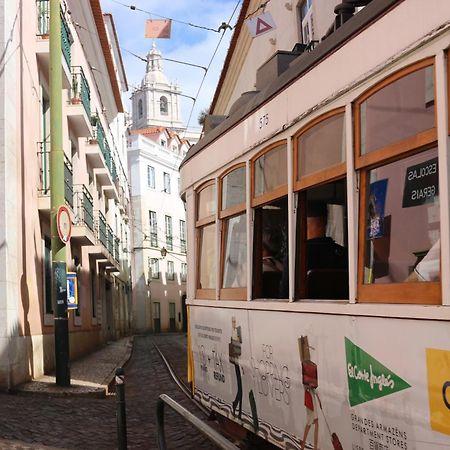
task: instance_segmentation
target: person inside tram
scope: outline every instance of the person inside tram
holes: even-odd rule
[[[316,201],[307,203],[307,227],[306,258],[307,283],[306,284],[306,297],[313,299],[321,298],[334,299],[344,298],[348,296],[348,256],[347,249],[334,241],[334,239],[327,235],[328,208],[326,203]]]
[[[338,244],[330,237],[326,235],[328,214],[327,203],[316,201],[308,203],[307,208],[307,270],[316,269],[348,269],[348,257],[347,250],[342,246]]]
[[[336,243],[333,238],[327,236],[328,209],[326,201],[311,201],[307,203],[306,214],[307,237],[306,246],[307,298],[343,298],[342,291],[345,291],[348,284],[348,254],[346,248]],[[280,285],[280,298],[288,298],[289,293],[288,276],[283,275],[287,272],[287,260],[285,260],[283,274]],[[323,297],[323,291],[328,289],[330,292],[327,296]]]

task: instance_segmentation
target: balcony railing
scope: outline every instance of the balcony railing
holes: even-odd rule
[[[37,13],[38,25],[38,35],[42,36],[49,35],[50,25],[50,0],[36,0]]]
[[[61,34],[62,40],[61,44],[62,48],[62,52],[65,58],[68,67],[71,67],[71,46],[73,42],[73,39],[69,28],[68,25],[63,16],[61,18]]]
[[[78,66],[73,66],[72,69],[72,82],[71,99],[73,103],[77,102],[81,102],[83,104],[87,117],[91,118],[90,93],[90,89],[87,81],[84,74],[82,67]]]
[[[38,189],[41,196],[49,196],[51,187],[50,176],[50,141],[43,141],[38,143],[38,160],[40,184]],[[73,174],[72,165],[68,158],[64,155],[64,190],[65,200],[73,209]]]
[[[186,240],[184,239],[180,239],[181,254],[182,253],[186,253],[187,249]]]
[[[114,257],[117,262],[121,261],[120,260],[120,239],[116,237],[115,236],[114,243]]]
[[[114,255],[114,235],[112,229],[108,224],[107,226],[107,248],[110,254],[113,255]]]
[[[40,36],[48,36],[50,32],[50,0],[36,0],[37,16],[37,34]],[[63,14],[61,12],[61,42],[62,52],[64,56],[68,66],[70,67],[71,63],[71,46],[73,42],[73,38],[67,23],[65,19]]]
[[[64,189],[65,199],[68,204],[73,208],[73,172],[72,165],[68,158],[65,155],[64,160]]]
[[[38,143],[38,159],[40,184],[39,189],[39,194],[45,196],[50,195],[50,141],[43,141]]]
[[[98,238],[103,246],[108,249],[107,242],[107,225],[106,220],[104,216],[100,211],[98,214]]]
[[[74,187],[75,195],[75,210],[77,220],[79,225],[85,224],[93,233],[94,231],[94,222],[93,203],[93,199],[91,195],[85,185],[78,185]]]

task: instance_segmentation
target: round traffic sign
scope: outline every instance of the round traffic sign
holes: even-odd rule
[[[57,214],[57,228],[59,236],[62,242],[65,243],[69,242],[71,236],[71,232],[72,224],[69,211],[66,206],[59,206]]]

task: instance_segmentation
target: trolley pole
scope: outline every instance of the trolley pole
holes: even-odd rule
[[[120,367],[116,369],[115,375],[116,393],[116,405],[117,425],[118,447],[119,450],[127,450],[127,438],[126,415],[125,390],[124,369]]]
[[[54,313],[55,358],[56,384],[60,386],[70,386],[68,323],[67,310],[67,286],[66,263],[66,251],[65,244],[61,241],[57,228],[57,216],[58,208],[65,203],[64,192],[64,155],[62,133],[62,101],[61,30],[60,0],[50,0],[50,122],[51,130],[50,137],[51,141],[50,164],[51,214],[50,213],[52,264],[52,301]]]

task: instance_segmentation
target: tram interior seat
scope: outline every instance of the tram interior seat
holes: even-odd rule
[[[349,299],[349,286],[348,269],[311,269],[307,271],[306,290],[306,299]]]

